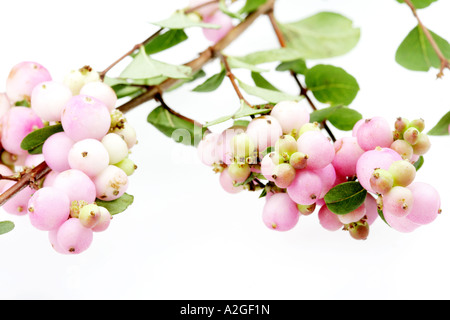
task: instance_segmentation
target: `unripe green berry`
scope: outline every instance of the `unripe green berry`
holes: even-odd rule
[[[306,168],[307,164],[308,156],[305,154],[301,152],[296,152],[292,154],[290,158],[290,164],[295,168],[293,169],[300,170]]]
[[[372,189],[378,194],[384,194],[390,191],[392,188],[394,184],[394,179],[392,175],[389,171],[382,169],[377,168],[379,169],[375,169],[370,179],[370,184]]]
[[[413,146],[417,143],[418,139],[420,133],[418,129],[413,127],[410,127],[404,132],[403,137],[407,142]]]
[[[409,124],[409,120],[405,119],[406,118],[398,117],[395,123],[395,130],[401,133],[402,133],[407,129]]]
[[[126,158],[118,163],[114,164],[116,166],[123,170],[128,176],[130,176],[134,173],[137,168],[137,167],[133,161],[127,157],[128,158]]]
[[[284,135],[280,137],[280,139],[276,142],[275,147],[275,149],[276,153],[280,154],[283,158],[287,160],[293,153],[297,152],[298,146],[297,142],[295,138],[289,135]]]
[[[423,155],[428,152],[431,147],[431,142],[429,139],[428,135],[425,133],[420,133],[417,139],[415,144],[413,146],[413,151],[415,155]]]
[[[348,230],[351,237],[356,240],[367,240],[367,239],[369,235],[370,229],[369,225],[365,219],[363,219],[355,223],[352,223],[347,226],[347,230]]]
[[[413,148],[407,141],[403,140],[395,140],[390,147],[392,149],[398,153],[404,160],[409,160],[412,158],[413,152]]]
[[[300,213],[305,216],[309,216],[310,215],[315,211],[316,207],[316,203],[315,203],[311,205],[305,205],[297,204],[297,207]]]
[[[283,163],[278,165],[274,168],[274,172],[272,176],[277,187],[282,188],[287,188],[293,181],[295,179],[296,173],[295,169],[289,164],[287,163]]]
[[[255,148],[254,144],[249,136],[245,133],[240,133],[236,135],[232,138],[231,145],[231,151],[234,156],[237,160],[241,162],[245,162],[247,158],[248,157],[252,154],[255,149]]]
[[[410,162],[406,160],[399,160],[401,161],[396,161],[392,163],[388,170],[391,174],[394,180],[394,186],[401,186],[405,187],[409,185],[414,181],[416,174],[416,170],[414,166]]]
[[[297,134],[297,139],[303,134],[306,132],[311,131],[320,131],[320,124],[317,122],[313,122],[315,123],[307,123],[302,126],[299,130]]]
[[[228,173],[232,180],[238,182],[236,183],[241,183],[243,182],[250,176],[251,172],[250,166],[246,163],[244,163],[234,162],[229,165],[228,169]]]
[[[70,207],[70,217],[73,218],[79,218],[79,216],[81,209],[85,206],[89,203],[83,200],[76,201],[78,200],[73,200]]]
[[[417,129],[421,132],[425,129],[425,121],[422,119],[416,119],[412,121],[411,121],[409,125],[409,127],[413,127]]]
[[[80,223],[86,228],[92,228],[96,226],[100,219],[101,215],[100,207],[98,205],[94,204],[89,204],[84,206],[83,206],[80,211],[79,216]]]

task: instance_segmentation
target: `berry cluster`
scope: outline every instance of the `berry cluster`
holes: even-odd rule
[[[93,239],[93,233],[107,230],[113,215],[104,207],[99,205],[97,200],[112,201],[118,199],[124,194],[128,186],[128,176],[132,174],[136,167],[129,157],[130,149],[136,144],[136,132],[116,106],[117,97],[113,89],[100,80],[99,74],[88,67],[72,71],[60,82],[53,80],[47,69],[35,62],[22,62],[12,68],[6,82],[6,92],[0,95],[1,139],[2,150],[0,172],[3,176],[13,176],[29,170],[45,160],[51,171],[43,180],[27,187],[18,193],[3,206],[6,212],[17,215],[28,215],[31,224],[39,230],[48,231],[51,244],[56,251],[67,254],[79,254],[89,247]],[[31,153],[22,148],[23,139],[36,130],[52,126],[61,128],[44,140],[42,146],[42,152]],[[3,192],[14,185],[15,181],[2,180],[0,186]]]
[[[299,103],[287,101],[276,104],[270,114],[254,118],[247,125],[239,123],[220,133],[211,133],[205,136],[198,147],[198,154],[203,163],[212,167],[220,176],[220,184],[228,193],[238,193],[245,189],[254,191],[262,188],[266,201],[263,211],[263,221],[268,228],[279,231],[290,230],[297,225],[301,215],[309,216],[318,209],[318,218],[321,225],[329,231],[347,230],[353,238],[366,240],[370,227],[380,214],[393,229],[403,232],[410,232],[422,225],[432,222],[438,216],[440,205],[439,193],[431,186],[421,182],[415,182],[416,168],[413,164],[430,149],[430,141],[424,132],[424,120],[409,121],[398,118],[393,132],[386,119],[379,117],[359,120],[355,125],[351,136],[332,141],[323,132],[319,123],[311,123],[308,109]],[[368,193],[364,201],[356,210],[343,214],[335,214],[328,208],[325,197],[332,188],[350,181],[358,181]]]

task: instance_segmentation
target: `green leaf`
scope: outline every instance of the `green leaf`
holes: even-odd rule
[[[236,57],[228,56],[227,59],[229,65],[231,69],[246,69],[250,70],[254,72],[267,72],[270,70],[260,68],[253,64],[246,62],[243,58],[239,57]]]
[[[364,117],[356,110],[345,107],[338,107],[333,113],[328,116],[328,119],[331,123],[335,127],[340,130],[345,131],[351,131],[356,123]]]
[[[222,12],[223,13],[227,15],[232,18],[238,19],[242,21],[243,20],[242,16],[238,13],[233,12],[229,10],[225,2],[225,0],[220,0],[219,3],[219,8]]]
[[[266,101],[272,103],[278,103],[284,101],[299,101],[304,98],[301,96],[291,95],[283,92],[277,91],[256,87],[251,86],[239,80],[238,81],[240,86],[247,94],[261,98]]]
[[[250,122],[251,121],[245,120],[236,120],[235,122],[234,120],[233,127],[244,127],[244,128],[248,127],[248,126]]]
[[[0,235],[5,234],[13,230],[15,226],[13,222],[9,221],[1,221],[0,224]]]
[[[411,0],[411,1],[416,9],[422,9],[427,7],[431,5],[432,3],[438,1],[436,0]],[[404,3],[404,0],[397,0],[397,2],[402,3]]]
[[[192,68],[185,66],[174,65],[158,61],[153,59],[146,54],[144,47],[141,47],[139,53],[120,75],[119,78],[142,80],[148,81],[156,78],[158,82],[162,82],[164,77],[176,79],[186,79],[191,78]],[[153,81],[150,85],[154,85]]]
[[[256,72],[252,72],[251,75],[252,78],[256,86],[262,88],[271,90],[276,91],[281,91],[278,89],[265,79],[261,74]]]
[[[301,49],[295,48],[276,48],[278,49],[273,49],[253,52],[244,56],[238,57],[233,57],[240,61],[246,63],[250,65],[257,65],[265,63],[278,62],[284,62],[295,61],[304,58],[304,53]]]
[[[422,71],[426,72],[433,68],[439,69],[441,65],[440,60],[426,36],[421,28],[418,26],[411,31],[400,45],[396,53],[396,62],[407,69],[415,71]],[[450,45],[446,40],[429,30],[432,36],[444,56],[448,59],[450,59]]]
[[[304,59],[296,59],[298,60],[289,61],[281,63],[276,69],[278,71],[293,71],[298,74],[303,74],[303,75],[307,72],[308,68],[307,69],[306,63]]]
[[[154,54],[165,50],[175,46],[187,40],[189,38],[184,31],[180,29],[173,29],[166,32],[158,36],[146,44],[144,47],[147,54]]]
[[[109,211],[111,215],[115,215],[125,211],[133,202],[134,200],[134,196],[124,193],[121,197],[115,200],[111,201],[104,201],[100,199],[96,199],[95,202],[98,206],[101,206],[105,208]]]
[[[208,127],[222,123],[232,119],[240,119],[249,116],[268,113],[272,110],[269,108],[265,108],[265,106],[254,106],[253,108],[249,106],[248,106],[242,99],[240,108],[232,115],[226,116],[221,117],[217,119],[206,123],[205,126]]]
[[[223,81],[226,76],[226,69],[221,69],[223,70],[219,73],[209,78],[202,84],[193,89],[194,92],[210,92],[214,91],[219,88]]]
[[[174,114],[162,106],[159,106],[152,111],[147,117],[147,121],[154,126],[161,132],[168,137],[173,139],[176,143],[181,143],[185,145],[196,146],[201,140],[207,128],[196,125],[190,121],[183,118],[182,116]]]
[[[359,208],[363,204],[365,200],[367,195],[367,191],[363,188],[359,182],[351,181],[337,185],[333,188],[326,194],[324,199],[326,203],[329,210],[334,213],[339,215],[343,215],[351,212]]]
[[[219,25],[210,24],[206,23],[203,23],[197,15],[193,14],[186,14],[182,11],[176,11],[172,16],[167,19],[157,22],[151,23],[158,26],[163,28],[174,29],[184,29],[193,27],[197,27],[211,29],[219,29],[222,27]]]
[[[56,124],[58,125],[47,126],[36,130],[30,133],[22,140],[21,144],[21,148],[28,151],[31,154],[38,154],[42,153],[42,147],[45,141],[52,135],[59,132],[63,131],[62,124]]]
[[[322,12],[315,15],[297,22],[284,24],[280,23],[280,27],[285,37],[288,47],[298,49],[302,54],[301,58],[308,59],[321,59],[339,56],[347,53],[356,46],[360,38],[360,29],[353,27],[353,22],[349,19],[339,14],[330,12]]]
[[[416,169],[417,172],[423,165],[424,163],[424,157],[422,156],[420,156],[418,160],[413,164]]]
[[[445,115],[440,119],[440,120],[428,133],[428,135],[439,136],[445,135],[449,135],[450,117],[450,111]]]
[[[306,86],[312,91],[317,100],[323,103],[328,103],[333,106],[336,105],[349,105],[355,98],[360,88],[355,78],[351,75],[341,68],[329,65],[317,65],[307,71],[305,77]]]
[[[201,78],[205,77],[206,75],[205,71],[202,69],[193,74],[191,79],[184,79],[179,81],[174,85],[167,90],[165,91],[168,92],[175,90],[185,84],[188,83],[192,82]]]
[[[250,13],[257,10],[259,7],[267,2],[267,0],[247,0],[244,6],[239,12],[243,14],[244,13]]]

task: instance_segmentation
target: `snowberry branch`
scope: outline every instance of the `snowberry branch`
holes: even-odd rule
[[[445,68],[446,68],[450,69],[450,62],[443,54],[433,37],[428,29],[422,22],[417,12],[417,10],[411,0],[404,0],[405,2],[410,8],[413,14],[417,20],[420,27],[423,31],[425,35],[430,43],[433,49],[437,55],[440,61],[441,65],[439,73],[437,74],[437,78],[442,78],[444,74],[443,72]]]
[[[269,18],[278,40],[282,48],[286,48],[287,44],[283,34],[275,18],[274,13],[274,8],[270,9],[267,14]],[[300,95],[304,96],[307,100],[311,107],[314,111],[318,110],[317,108],[308,94],[308,89],[304,87],[298,78],[297,73],[291,70],[290,73],[298,85],[300,89]],[[329,128],[325,120],[322,123],[323,128],[326,130],[330,137],[335,143],[336,139],[330,128]]]
[[[240,100],[240,101],[244,101],[248,106],[252,107],[252,106],[244,97],[239,88],[239,87],[236,82],[236,78],[232,71],[231,70],[230,65],[229,65],[227,56],[221,54],[221,59],[224,65],[226,72],[227,77],[229,78],[232,85],[236,93]]]

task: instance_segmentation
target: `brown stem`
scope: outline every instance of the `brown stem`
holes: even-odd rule
[[[274,13],[273,7],[267,14],[274,30],[281,47],[286,49],[287,44],[284,36],[275,18]],[[300,89],[300,95],[305,97],[311,107],[314,111],[318,110],[314,103],[308,94],[308,89],[304,87],[298,78],[297,73],[290,69],[290,73],[298,85]],[[327,124],[325,120],[321,123],[323,127],[327,132],[331,139],[335,142],[336,138]]]
[[[51,170],[45,162],[43,162],[31,170],[26,170],[21,176],[17,183],[12,186],[7,190],[0,195],[0,206],[2,206],[10,199],[19,192],[28,186],[35,186],[35,184],[47,174],[48,174]]]
[[[108,72],[115,66],[124,59],[126,58],[135,52],[135,51],[140,49],[140,47],[151,41],[159,35],[164,29],[165,28],[161,28],[153,34],[144,41],[140,43],[135,45],[132,49],[127,52],[101,72],[100,73],[100,78],[103,80],[107,72]]]
[[[244,97],[239,87],[236,82],[236,78],[232,71],[228,62],[228,57],[222,54],[221,57],[223,63],[225,68],[227,77],[229,78],[236,93],[240,100],[240,101],[244,101],[248,106],[253,107]]]
[[[265,4],[259,7],[260,8],[247,16],[245,20],[235,27],[224,37],[214,45],[208,48],[199,54],[199,57],[185,64],[187,66],[192,67],[192,74],[194,74],[200,70],[209,62],[214,58],[222,51],[226,48],[254,23],[255,20],[262,15],[268,13],[273,7],[276,0],[268,0]],[[151,86],[147,91],[142,94],[119,107],[119,111],[126,112],[142,104],[155,98],[156,94],[169,89],[178,83],[181,80],[175,79],[169,79],[157,86]]]
[[[420,27],[423,31],[428,40],[439,59],[441,64],[439,73],[437,74],[437,78],[442,78],[444,74],[443,72],[445,68],[446,68],[450,69],[450,61],[445,57],[428,29],[422,22],[417,12],[417,10],[411,1],[412,0],[404,0],[405,2],[410,8],[413,14],[417,20]]]

